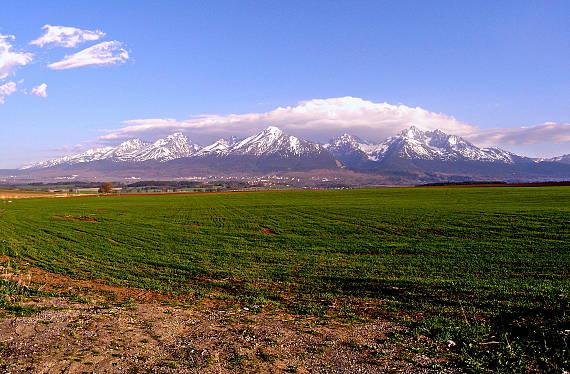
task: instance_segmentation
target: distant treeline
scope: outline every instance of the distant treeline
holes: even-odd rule
[[[144,187],[159,187],[180,188],[195,188],[203,186],[204,184],[203,182],[193,181],[139,181],[137,182],[128,184],[127,187],[133,187],[137,188]]]
[[[261,184],[253,184],[241,181],[228,180],[224,181],[139,181],[132,183],[116,182],[112,182],[113,188],[152,190],[152,189],[163,190],[194,189],[225,189],[229,190],[244,189],[254,187],[261,187]],[[63,181],[55,183],[47,183],[37,182],[25,184],[0,184],[0,189],[8,190],[12,189],[31,190],[68,190],[88,188],[101,188],[102,182]]]
[[[64,181],[66,182],[48,183],[44,183],[40,182],[34,183],[28,183],[27,186],[44,187],[48,188],[52,187],[57,188],[96,188],[101,186],[101,182],[94,182],[72,181]],[[112,184],[120,186],[122,183],[114,183]]]
[[[520,182],[490,181],[467,181],[463,182],[449,182],[433,183],[417,185],[417,187],[442,186],[480,185],[493,185],[515,187],[537,187],[570,186],[570,181],[555,181],[533,182]]]
[[[465,181],[461,182],[442,182],[423,184],[417,185],[418,187],[437,186],[446,186],[467,185],[487,185],[508,184],[507,182],[503,181]]]
[[[126,185],[130,188],[166,188],[170,189],[191,188],[208,188],[217,187],[227,189],[238,189],[250,187],[255,187],[255,185],[240,181],[212,181],[208,182],[192,181],[140,181]]]

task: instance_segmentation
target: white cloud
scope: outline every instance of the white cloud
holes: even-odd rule
[[[524,126],[509,128],[482,129],[468,138],[476,144],[486,146],[496,146],[494,145],[507,146],[532,145],[539,144],[551,144],[570,143],[570,123],[564,123],[546,122],[541,124],[530,126]]]
[[[270,125],[277,126],[294,135],[322,142],[346,132],[368,140],[379,141],[391,136],[413,124],[425,130],[440,129],[449,134],[460,135],[479,146],[495,146],[514,149],[521,146],[538,145],[542,149],[546,145],[570,143],[570,123],[559,123],[549,122],[533,126],[487,129],[476,127],[444,114],[431,112],[419,107],[411,107],[404,105],[393,105],[386,103],[377,103],[353,97],[318,99],[300,102],[297,106],[280,107],[265,113],[232,114],[224,116],[216,115],[200,115],[188,120],[181,121],[170,118],[155,118],[124,121],[121,128],[110,130],[101,130],[108,134],[99,137],[97,141],[110,141],[138,136],[146,138],[150,138],[181,130],[186,132],[194,140],[205,144],[221,136],[245,136]]]
[[[24,66],[31,62],[33,54],[29,53],[25,53],[15,52],[12,50],[12,46],[9,41],[14,39],[14,36],[0,34],[0,79],[4,79],[10,75],[20,66]]]
[[[189,130],[193,135],[212,136],[245,135],[270,125],[277,126],[293,134],[323,141],[331,137],[347,132],[372,140],[381,140],[413,124],[426,129],[438,129],[455,134],[464,135],[473,133],[476,129],[472,126],[443,114],[430,112],[420,107],[410,107],[403,105],[393,105],[386,103],[377,103],[353,97],[340,97],[342,98],[318,99],[300,102],[297,106],[280,107],[272,111],[264,113],[233,114],[225,116],[213,115],[202,115],[190,120],[178,121],[171,119],[143,119],[124,121],[125,126],[115,130],[104,130],[109,133],[101,137],[102,140],[120,139],[142,134],[164,133],[175,130]]]
[[[100,43],[76,53],[65,57],[63,60],[47,65],[52,69],[60,70],[92,65],[112,65],[125,63],[128,60],[129,56],[128,52],[122,48],[122,43],[117,41],[109,41]]]
[[[98,30],[94,31],[81,29],[73,27],[57,26],[46,25],[42,27],[46,32],[41,37],[29,43],[30,44],[42,47],[47,44],[52,44],[63,47],[70,48],[74,47],[81,43],[88,41],[94,41],[99,39],[106,34]]]
[[[16,91],[17,84],[14,82],[9,82],[5,84],[0,86],[0,95],[5,96],[6,96],[10,95]]]
[[[17,91],[16,90],[17,84],[14,82],[9,82],[3,85],[0,85],[0,104],[4,104],[5,100],[5,96],[8,96],[12,94]]]
[[[46,83],[42,83],[42,84],[32,88],[31,94],[34,95],[44,98],[47,98],[47,85]]]

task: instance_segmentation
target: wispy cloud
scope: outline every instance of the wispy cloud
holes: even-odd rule
[[[410,107],[403,105],[393,105],[386,103],[377,103],[353,97],[340,97],[342,98],[318,99],[300,102],[297,106],[280,107],[272,111],[263,113],[231,114],[226,116],[212,115],[201,115],[189,120],[179,121],[172,119],[140,119],[125,121],[123,127],[115,130],[105,130],[108,134],[100,137],[100,140],[120,139],[142,134],[162,133],[174,130],[187,130],[199,135],[243,135],[270,125],[276,126],[300,136],[323,139],[346,132],[374,140],[379,140],[391,135],[413,124],[426,129],[440,129],[456,134],[469,134],[475,131],[474,127],[445,114],[431,112],[419,107]]]
[[[82,145],[81,143],[71,146],[56,147],[45,149],[45,151],[49,152],[66,153],[72,153],[80,151],[84,149],[84,145]]]
[[[570,143],[570,123],[545,122],[541,124],[530,126],[524,126],[509,128],[482,129],[468,138],[477,144],[489,146],[499,145],[506,146],[532,145],[537,144],[551,144]]]
[[[117,41],[109,41],[100,43],[76,53],[65,57],[63,60],[47,65],[52,69],[60,70],[92,65],[113,65],[125,63],[129,58],[128,51],[122,48],[123,44]]]
[[[31,94],[37,96],[44,98],[47,98],[47,85],[46,83],[42,83],[42,84],[32,88]]]
[[[32,53],[18,52],[13,51],[13,47],[10,41],[16,37],[9,35],[0,35],[0,79],[5,79],[15,71],[18,67],[28,65],[32,60]]]
[[[16,92],[17,86],[18,85],[14,82],[9,82],[3,85],[0,85],[0,104],[4,104],[5,100],[5,96],[8,96]]]
[[[105,33],[98,30],[94,31],[81,29],[73,27],[59,26],[46,25],[42,27],[46,31],[41,37],[28,43],[42,47],[48,44],[50,44],[67,48],[71,48],[76,46],[81,43],[88,41],[94,41],[99,39],[105,35]]]

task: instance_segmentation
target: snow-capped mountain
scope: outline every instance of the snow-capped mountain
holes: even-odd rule
[[[570,164],[570,154],[566,154],[564,155],[555,157],[547,159],[539,159],[542,161],[554,162],[558,162],[563,163]]]
[[[130,139],[114,147],[104,147],[91,149],[79,154],[65,156],[24,166],[22,169],[28,169],[47,168],[62,165],[71,165],[83,163],[88,163],[96,161],[109,160],[115,162],[140,162],[154,160],[162,162],[184,157],[189,157],[201,148],[197,145],[193,144],[186,136],[181,133],[175,133],[153,143],[147,143],[139,139]]]
[[[425,131],[413,126],[379,143],[369,142],[348,134],[344,134],[323,145],[289,135],[276,127],[271,126],[257,133],[241,140],[235,138],[221,139],[205,147],[194,144],[183,133],[176,133],[151,143],[136,139],[128,140],[114,147],[95,148],[76,155],[71,155],[26,166],[22,169],[34,172],[41,170],[54,174],[62,169],[79,175],[84,172],[105,176],[109,173],[155,177],[175,177],[199,174],[226,173],[260,173],[286,171],[336,170],[340,167],[363,173],[399,175],[408,180],[436,180],[440,178],[476,178],[511,179],[570,178],[570,155],[547,160],[535,160],[517,155],[497,148],[480,148],[459,136],[449,135],[439,130]]]
[[[143,149],[149,146],[149,144],[135,138],[124,142],[113,148],[108,152],[102,155],[103,159],[112,159],[116,160],[125,161],[132,159],[139,152]]]
[[[21,169],[25,169],[46,168],[52,167],[60,165],[70,165],[87,162],[96,161],[104,158],[106,154],[113,151],[114,147],[104,147],[98,148],[90,149],[82,153],[75,155],[69,155],[54,159],[35,163],[23,166]]]
[[[460,137],[446,134],[440,130],[428,131],[423,131],[414,125],[379,144],[369,143],[347,134],[331,140],[328,146],[330,151],[341,160],[352,160],[360,162],[382,162],[391,156],[409,160],[454,161],[469,161],[513,163],[521,159],[521,157],[498,148],[480,148]]]
[[[322,145],[288,135],[276,127],[271,126],[256,134],[240,141],[234,137],[227,139],[221,139],[210,145],[203,147],[193,144],[183,133],[175,133],[152,143],[146,143],[138,139],[132,139],[124,142],[115,147],[106,147],[92,149],[77,155],[66,156],[25,166],[21,169],[38,169],[59,166],[67,166],[104,160],[115,162],[143,163],[149,161],[165,162],[184,159],[191,159],[197,163],[203,163],[203,159],[216,158],[217,166],[220,166],[220,160],[225,159],[235,162],[246,159],[256,158],[264,162],[269,162],[276,167],[276,163],[285,168],[286,166],[282,159],[296,160],[294,164],[300,167],[304,160],[308,160],[311,165],[319,166],[317,160],[325,161],[322,167],[334,166],[334,158]]]
[[[388,139],[384,142],[385,146],[383,153],[377,155],[378,159],[387,154],[396,152],[400,157],[411,159],[448,161],[470,161],[514,163],[518,156],[498,148],[480,148],[458,136],[446,134],[440,130],[428,131],[423,131],[412,125],[409,129],[403,131],[396,136]]]
[[[271,126],[264,130],[237,143],[231,147],[230,154],[237,155],[247,155],[256,156],[276,154],[298,156],[315,152],[320,152],[324,151],[324,147],[319,144],[300,139],[294,136],[287,135],[277,127]]]
[[[233,145],[237,143],[238,139],[235,137],[231,137],[230,139],[226,139],[222,138],[210,145],[202,148],[193,155],[196,157],[221,156],[227,155],[231,150]]]
[[[377,161],[374,156],[374,153],[378,151],[380,146],[379,144],[374,144],[363,140],[355,136],[346,133],[338,137],[331,139],[329,143],[324,146],[340,161],[345,165],[360,166],[364,166],[373,161]]]
[[[201,148],[201,147],[191,142],[184,134],[177,132],[155,142],[139,150],[132,156],[131,160],[140,162],[154,160],[163,162],[180,158],[190,157]]]

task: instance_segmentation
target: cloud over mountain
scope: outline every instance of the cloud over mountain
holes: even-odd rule
[[[524,126],[509,128],[481,129],[476,133],[469,137],[469,139],[479,144],[486,145],[503,145],[507,146],[518,145],[548,144],[570,143],[570,123],[545,122],[541,124],[530,126]]]
[[[507,128],[483,129],[458,120],[445,114],[432,112],[422,108],[374,102],[354,97],[339,97],[341,98],[315,99],[301,102],[294,106],[281,107],[265,113],[232,114],[224,116],[216,115],[201,115],[189,120],[178,120],[170,118],[154,118],[130,120],[122,122],[123,126],[117,129],[101,130],[107,134],[99,137],[99,141],[110,141],[137,136],[159,136],[172,131],[181,130],[191,134],[196,139],[210,139],[214,137],[238,135],[244,131],[256,131],[268,125],[277,126],[296,135],[310,139],[323,141],[347,132],[368,140],[379,141],[395,134],[413,124],[427,131],[437,129],[462,136],[477,144],[484,146],[507,146],[570,142],[570,124],[549,122],[533,126],[526,126]]]
[[[386,103],[376,103],[356,97],[339,97],[341,98],[318,99],[303,101],[294,106],[280,107],[272,111],[263,113],[231,114],[226,116],[212,115],[202,115],[192,119],[181,121],[166,118],[162,119],[141,119],[126,121],[124,127],[114,130],[104,130],[109,133],[101,137],[102,140],[127,138],[135,134],[168,132],[177,129],[190,131],[195,135],[234,135],[248,131],[256,131],[268,125],[273,125],[301,136],[324,139],[348,131],[362,137],[379,140],[391,135],[407,127],[412,123],[425,129],[440,129],[462,135],[472,133],[475,128],[450,116],[438,113],[431,112],[419,107],[411,107],[404,105],[393,105]]]

